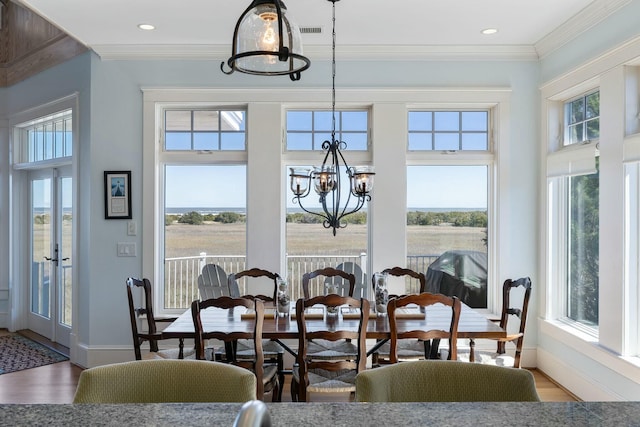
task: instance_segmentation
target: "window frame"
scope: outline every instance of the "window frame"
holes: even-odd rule
[[[599,335],[599,327],[593,327],[569,318],[568,308],[570,248],[569,236],[570,224],[570,177],[578,175],[588,174],[595,170],[599,139],[572,143],[567,143],[566,139],[569,133],[566,112],[568,103],[600,91],[598,79],[592,79],[570,89],[548,98],[545,107],[547,130],[546,172],[545,177],[547,191],[546,212],[547,223],[546,232],[547,247],[545,264],[548,287],[545,308],[547,318],[559,322],[575,332],[592,340],[597,340]]]
[[[487,166],[487,237],[488,241],[487,252],[487,308],[475,310],[487,313],[496,314],[500,312],[502,304],[501,297],[501,289],[489,284],[498,283],[497,277],[501,276],[496,261],[499,257],[499,249],[501,245],[497,240],[504,238],[500,236],[499,224],[495,221],[499,217],[500,179],[500,170],[505,166],[500,164],[500,159],[508,155],[508,148],[500,143],[500,138],[506,139],[503,125],[508,122],[508,112],[505,108],[507,101],[470,104],[463,102],[449,102],[422,104],[412,104],[407,106],[407,124],[408,122],[408,113],[412,111],[487,111],[488,115],[487,131],[488,145],[487,150],[409,150],[409,134],[407,130],[406,155],[406,167],[411,166]]]

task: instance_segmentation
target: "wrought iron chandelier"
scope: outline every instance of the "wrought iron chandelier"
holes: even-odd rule
[[[331,228],[335,237],[337,229],[347,226],[341,221],[344,217],[359,211],[367,201],[371,200],[370,192],[373,188],[374,178],[374,171],[372,166],[361,166],[349,167],[341,151],[346,148],[347,142],[336,140],[336,131],[335,90],[336,63],[335,57],[336,43],[335,20],[335,2],[340,0],[327,0],[333,3],[332,28],[332,125],[331,140],[323,141],[322,148],[326,152],[322,165],[311,170],[306,168],[290,168],[290,181],[291,189],[294,195],[293,202],[298,204],[303,211],[323,218],[323,224],[325,228]],[[303,206],[302,199],[310,194],[312,180],[322,208],[322,212],[311,211]],[[342,168],[350,180],[349,188],[344,190],[341,184]],[[355,200],[355,206],[348,205],[353,196]]]
[[[310,60],[303,55],[300,30],[288,15],[286,5],[280,0],[253,0],[249,7],[241,15],[235,27],[232,46],[232,54],[226,63],[229,69],[225,71],[225,62],[221,62],[221,70],[226,74],[231,74],[235,71],[249,74],[270,76],[287,75],[294,81],[299,80],[301,72],[309,68]]]

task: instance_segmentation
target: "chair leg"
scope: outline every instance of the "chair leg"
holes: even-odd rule
[[[469,344],[470,348],[469,359],[470,362],[475,362],[475,356],[474,351],[475,343],[473,339],[470,339]]]
[[[291,396],[292,402],[297,402],[298,400],[298,392],[297,387],[298,385],[294,378],[292,377],[290,390],[291,392]]]

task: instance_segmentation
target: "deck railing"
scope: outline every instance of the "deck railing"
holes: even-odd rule
[[[209,255],[201,252],[198,256],[170,258],[165,259],[165,284],[164,301],[166,309],[180,308],[185,309],[189,307],[192,301],[199,298],[198,289],[198,277],[204,265],[213,263],[220,265],[227,274],[236,273],[246,269],[246,257],[242,255]],[[307,272],[327,267],[336,267],[343,262],[354,262],[366,270],[367,254],[363,253],[357,255],[287,255],[287,274],[293,301],[302,296],[302,275]],[[415,271],[426,273],[427,268],[439,255],[415,255],[407,257],[407,267]],[[239,283],[240,293],[244,295],[246,289],[244,283]],[[363,278],[357,278],[367,283],[366,273]]]

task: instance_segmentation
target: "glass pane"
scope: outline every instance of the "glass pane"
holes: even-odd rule
[[[222,132],[221,135],[221,150],[245,150],[245,134],[238,132]]]
[[[569,243],[568,299],[567,314],[569,318],[589,326],[598,326],[599,258],[599,173],[589,175],[570,177],[569,186],[570,190]]]
[[[462,143],[461,150],[481,150],[485,151],[488,150],[488,146],[487,135],[486,133],[461,133]]]
[[[458,112],[434,112],[434,129],[437,131],[456,131],[460,130],[460,116]]]
[[[171,111],[169,110],[165,112],[165,131],[192,131],[191,116],[191,111]]]
[[[246,165],[217,166],[203,165],[166,165],[165,170],[165,232],[164,239],[165,273],[164,308],[188,308],[192,301],[199,298],[197,281],[203,266],[211,263],[220,265],[228,275],[245,269],[246,244]]]
[[[436,133],[434,136],[434,150],[460,150],[459,141],[460,134],[456,133]]]
[[[314,114],[314,121],[313,125],[315,131],[330,131],[332,128],[332,123],[333,119],[332,117],[332,113],[328,111],[315,111]],[[338,111],[336,114],[336,129],[340,129],[340,115]]]
[[[348,133],[343,135],[344,140],[347,144],[345,151],[349,150],[352,151],[356,150],[365,151],[367,150],[367,135],[360,133]]]
[[[585,123],[587,131],[587,135],[586,139],[589,140],[599,139],[599,118],[595,118],[586,122]]]
[[[353,295],[359,297],[364,293],[365,298],[371,282],[365,280],[363,271],[366,271],[367,243],[367,204],[358,212],[344,217],[341,222],[348,225],[344,228],[338,229],[334,237],[331,229],[324,228],[321,217],[303,212],[301,207],[293,199],[293,193],[287,179],[286,210],[286,234],[287,274],[289,279],[292,302],[302,297],[301,277],[304,273],[326,267],[335,267],[344,268],[355,265],[356,276],[356,290]],[[319,198],[312,188],[310,194],[302,200],[302,206],[315,212],[321,212]],[[341,202],[343,206],[347,198],[346,193],[349,189],[349,180],[344,170],[341,182],[342,193]],[[314,280],[311,284],[312,288],[311,295],[318,295],[324,287],[324,280]],[[286,176],[289,177],[290,167],[313,168],[309,165],[289,165],[286,169]],[[354,207],[354,200],[352,196],[349,206]],[[330,206],[333,198],[329,197],[328,202]]]
[[[432,148],[431,141],[432,133],[410,133],[408,137],[409,140],[408,145],[408,150],[431,150]]]
[[[218,111],[193,111],[193,131],[207,131],[218,130],[218,124],[219,118]]]
[[[322,150],[322,145],[324,141],[331,141],[331,133],[329,132],[318,132],[314,134],[314,150]],[[340,135],[339,134],[335,137],[339,139]]]
[[[312,131],[312,112],[308,111],[287,111],[287,129],[289,130],[304,131]]]
[[[586,97],[586,119],[594,118],[599,116],[599,92],[594,92],[596,93],[591,94]]]
[[[165,150],[191,150],[191,133],[181,132],[165,132]]]
[[[53,123],[53,127],[54,153],[54,157],[57,158],[63,157],[64,153],[64,137],[63,128],[64,124],[61,120],[57,122]]]
[[[308,133],[296,133],[289,132],[287,135],[287,150],[312,150],[312,134]]]
[[[54,142],[53,123],[47,123],[44,127],[44,159],[52,159],[54,151]]]
[[[63,123],[65,123],[64,130],[65,134],[64,135],[64,156],[71,156],[72,154],[73,141],[72,134],[72,119],[68,119]]]
[[[245,119],[246,117],[245,111],[220,111],[221,119],[221,130],[232,131],[245,131],[246,129]]]
[[[31,195],[32,193],[32,210],[31,214],[32,222],[32,233],[31,252],[32,256],[31,265],[31,311],[46,318],[50,318],[50,286],[51,262],[46,260],[45,257],[51,258],[51,234],[50,230],[51,210],[51,179],[32,180]]]
[[[73,221],[72,212],[72,178],[68,177],[61,178],[61,194],[62,206],[61,239],[62,243],[59,255],[59,264],[61,268],[60,276],[61,280],[60,286],[61,312],[59,315],[60,323],[69,326],[72,324],[72,228]]]
[[[483,111],[483,112],[461,112],[462,120],[462,124],[461,131],[487,131],[488,121],[488,113]]]
[[[468,305],[478,308],[487,308],[487,287],[488,265],[487,259],[488,195],[488,166],[407,166],[407,267],[416,271],[426,273],[428,292],[438,292],[459,297]]]
[[[584,129],[584,125],[583,123],[579,123],[568,128],[568,138],[569,144],[572,144],[577,142],[581,142],[585,139],[583,139]]]
[[[364,111],[346,111],[341,113],[342,117],[342,130],[349,130],[366,131],[368,127],[368,112]]]
[[[218,150],[218,138],[219,134],[216,132],[198,132],[193,134],[194,142],[193,150]]]
[[[581,98],[566,104],[567,123],[572,124],[580,122],[584,120],[584,98]]]
[[[410,111],[408,114],[409,122],[408,127],[409,131],[428,131],[432,130],[432,112],[426,112]]]

